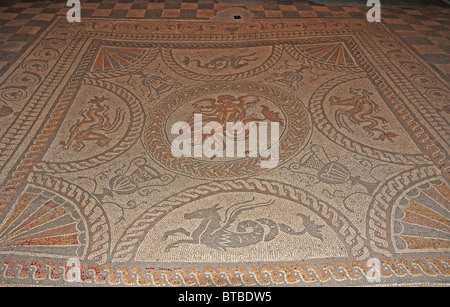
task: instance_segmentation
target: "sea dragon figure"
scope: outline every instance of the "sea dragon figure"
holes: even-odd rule
[[[300,231],[296,231],[286,224],[278,223],[271,219],[267,218],[260,218],[253,220],[245,220],[235,223],[239,215],[245,211],[251,210],[259,207],[271,205],[275,201],[269,201],[261,203],[252,200],[236,204],[227,209],[225,213],[225,219],[222,223],[222,218],[219,212],[221,208],[218,203],[211,207],[194,211],[184,215],[184,219],[201,219],[200,225],[194,231],[190,232],[183,228],[179,228],[165,232],[162,240],[166,240],[171,236],[181,233],[191,238],[176,241],[166,246],[165,251],[178,247],[182,244],[202,244],[212,248],[225,251],[228,248],[240,248],[256,244],[263,241],[268,242],[274,239],[278,235],[280,231],[292,235],[302,235],[307,233],[316,238],[323,240],[320,229],[324,225],[318,225],[307,216],[300,214],[296,214],[301,218],[304,229]],[[268,228],[267,232],[264,226]],[[231,229],[235,227],[236,231]]]
[[[88,102],[92,104],[88,110],[83,110],[78,113],[84,118],[79,120],[69,130],[70,134],[69,138],[66,142],[62,140],[60,143],[64,149],[68,149],[74,141],[73,149],[76,151],[81,151],[85,146],[85,141],[96,141],[96,144],[101,147],[108,145],[111,139],[103,134],[105,134],[116,132],[123,122],[125,115],[123,111],[119,108],[116,109],[114,120],[111,121],[107,113],[110,107],[100,104],[107,99],[103,97],[100,98],[96,96]]]
[[[223,70],[228,68],[235,69],[239,69],[248,65],[248,62],[256,61],[259,58],[255,57],[255,52],[250,54],[246,55],[235,56],[237,55],[225,56],[217,57],[202,66],[201,62],[198,60],[192,60],[186,56],[183,62],[186,67],[191,63],[195,63],[198,68],[208,69],[215,70]]]

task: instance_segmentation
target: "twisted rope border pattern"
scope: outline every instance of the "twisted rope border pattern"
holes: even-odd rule
[[[358,260],[369,258],[369,252],[362,237],[348,219],[336,209],[299,188],[286,184],[278,182],[270,182],[266,180],[250,179],[240,179],[242,180],[216,182],[202,185],[188,189],[164,200],[149,209],[133,222],[118,241],[112,254],[112,262],[122,262],[131,260],[137,250],[139,244],[143,239],[148,230],[161,219],[164,215],[181,206],[198,199],[221,192],[238,192],[242,191],[249,192],[257,192],[280,197],[301,204],[318,215],[330,225],[347,246],[350,255]]]

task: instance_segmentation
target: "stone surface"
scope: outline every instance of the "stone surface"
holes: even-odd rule
[[[41,29],[29,28],[37,36],[0,77],[0,234],[1,283],[9,285],[67,285],[68,258],[81,261],[81,283],[88,285],[205,285],[209,286],[244,285],[367,285],[368,259],[379,259],[382,284],[448,284],[450,237],[449,202],[449,90],[445,72],[434,70],[437,40],[407,40],[422,27],[442,27],[430,21],[410,24],[411,18],[372,23],[360,18],[256,18],[256,6],[223,8],[221,13],[199,3],[197,9],[214,12],[208,19],[170,20],[115,17],[83,17],[82,22],[69,24],[63,16],[56,16]],[[275,168],[260,168],[261,157],[174,157],[170,147],[174,138],[170,127],[180,120],[193,127],[193,114],[201,114],[207,122],[257,122],[280,124],[280,160]],[[227,12],[250,12],[246,20],[226,20]],[[114,10],[115,5],[88,3],[96,10]],[[135,4],[117,7],[130,11],[142,9]],[[28,22],[3,27],[14,32]],[[391,27],[403,32],[404,40],[398,38]],[[179,10],[173,6],[161,6],[163,10]],[[7,8],[0,14],[17,14]],[[20,2],[25,9],[37,8]],[[323,6],[317,13],[333,7]],[[447,49],[439,48],[443,58]],[[8,61],[8,52],[0,60]]]

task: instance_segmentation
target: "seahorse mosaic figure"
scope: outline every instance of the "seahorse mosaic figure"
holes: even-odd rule
[[[228,248],[240,248],[250,246],[263,241],[267,242],[276,238],[280,231],[290,235],[302,235],[307,233],[316,238],[322,240],[323,238],[320,228],[324,225],[318,225],[308,216],[301,214],[296,214],[301,218],[304,229],[300,231],[296,231],[291,227],[268,218],[258,218],[254,220],[245,220],[235,223],[239,215],[245,211],[273,204],[274,200],[261,203],[255,202],[253,197],[251,200],[233,205],[226,210],[224,222],[222,222],[222,217],[219,212],[222,208],[217,204],[208,208],[196,210],[184,215],[184,219],[201,219],[201,223],[194,231],[190,232],[183,228],[179,228],[165,232],[162,240],[166,240],[171,236],[181,233],[191,238],[176,241],[167,245],[165,251],[178,247],[182,244],[202,244],[214,249],[225,250]],[[230,230],[235,227],[236,231]],[[266,231],[265,226],[270,230]]]

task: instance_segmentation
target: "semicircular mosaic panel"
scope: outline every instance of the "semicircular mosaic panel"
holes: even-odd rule
[[[379,259],[381,284],[449,283],[450,270],[449,118],[442,114],[442,100],[450,97],[447,83],[381,24],[345,19],[267,20],[233,23],[193,21],[124,20],[85,18],[82,23],[68,23],[64,18],[57,19],[0,80],[0,283],[34,285],[58,285],[69,282],[69,259],[79,260],[82,285],[235,286],[324,284],[329,285],[367,285],[371,259]],[[278,133],[276,165],[263,167],[268,155],[253,155],[250,146],[242,148],[242,155],[175,155],[172,146],[179,135],[172,128],[181,122],[188,131],[195,130],[197,114],[214,131],[227,135],[226,124],[239,122],[245,125],[255,122]],[[262,143],[266,131],[243,133],[244,142],[257,135]],[[196,140],[209,141],[205,131],[184,149],[195,152]]]

